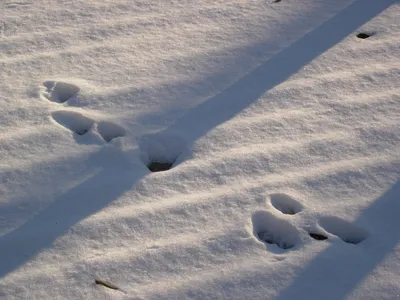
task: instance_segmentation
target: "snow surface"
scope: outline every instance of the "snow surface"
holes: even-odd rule
[[[278,2],[266,0],[166,0],[160,1],[138,0],[37,0],[13,2],[2,0],[0,4],[0,241],[0,299],[282,299],[400,299],[400,50],[400,4],[392,0],[283,0]],[[146,165],[156,162],[159,169],[172,165],[171,170],[151,173]],[[357,33],[372,35],[366,39],[356,38]],[[94,283],[109,282],[109,287]]]

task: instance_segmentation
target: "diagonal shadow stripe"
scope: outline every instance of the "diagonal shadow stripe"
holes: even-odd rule
[[[394,0],[379,1],[369,0],[358,0],[324,23],[320,26],[274,56],[220,93],[191,110],[166,131],[179,131],[193,141],[204,135],[212,129],[230,119],[254,102],[264,93],[283,82],[313,60],[352,33],[358,28],[388,7]]]
[[[276,299],[280,300],[299,299],[318,299],[331,300],[345,299],[354,289],[395,247],[400,240],[400,231],[393,230],[393,228],[398,228],[400,224],[398,217],[398,213],[400,210],[400,180],[365,210],[359,218],[354,223],[370,224],[374,229],[370,237],[362,243],[357,245],[346,245],[343,243],[335,243],[317,256],[310,263],[304,270],[299,273],[293,283],[281,293]]]
[[[130,165],[130,163],[124,156],[124,154],[117,151],[111,152],[106,148],[92,154],[87,160],[88,169],[96,169],[101,168],[96,174],[72,188],[58,198],[41,212],[34,216],[21,226],[6,234],[0,237],[0,279],[16,269],[34,257],[41,251],[50,247],[55,240],[60,236],[64,234],[74,225],[89,216],[104,208],[130,188],[147,173],[144,171],[133,173],[128,170],[124,172],[114,166]]]

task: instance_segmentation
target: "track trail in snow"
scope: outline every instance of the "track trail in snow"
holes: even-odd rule
[[[400,6],[392,1],[348,1],[304,3],[296,0],[268,1],[170,1],[166,2],[126,1],[67,1],[54,6],[52,1],[2,2],[0,9],[8,13],[0,21],[1,114],[0,151],[1,180],[0,193],[0,299],[276,299],[306,298],[313,280],[320,280],[322,286],[312,287],[319,300],[327,290],[332,292],[326,299],[355,299],[389,288],[395,295],[400,289],[392,280],[378,281],[379,275],[390,273],[386,265],[399,266],[397,260],[383,261],[394,253],[399,237],[393,230],[398,206],[392,199],[400,172],[399,24],[393,21],[400,12]],[[95,280],[107,281],[125,293],[95,284]],[[321,268],[329,269],[339,280],[323,275]],[[346,265],[352,266],[352,272],[346,272]]]

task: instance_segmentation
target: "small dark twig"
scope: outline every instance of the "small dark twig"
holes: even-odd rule
[[[96,279],[95,282],[96,284],[101,285],[108,288],[115,290],[119,290],[121,289],[117,286],[109,282],[104,281],[99,279]]]

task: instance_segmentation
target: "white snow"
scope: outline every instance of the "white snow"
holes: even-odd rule
[[[0,233],[0,299],[188,299],[192,300],[219,299],[337,300],[342,299],[400,299],[400,4],[393,0],[280,0],[206,0],[202,1],[96,0],[31,0],[11,1],[0,1]],[[96,284],[95,280],[108,282],[119,290]],[[153,168],[173,168],[160,172],[150,172],[147,166]],[[359,32],[371,35],[365,39],[357,38]]]

